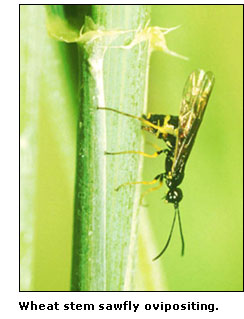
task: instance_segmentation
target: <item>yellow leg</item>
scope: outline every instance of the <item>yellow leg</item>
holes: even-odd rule
[[[130,154],[137,154],[142,155],[149,158],[155,158],[159,156],[163,151],[164,150],[160,150],[152,154],[148,154],[141,151],[130,151],[114,152],[105,152],[105,155],[113,155]]]
[[[161,147],[160,147],[157,145],[148,141],[146,141],[146,144],[150,145],[157,150],[160,151],[162,150]]]
[[[140,184],[149,185],[155,184],[157,181],[156,177],[154,180],[150,181],[145,181],[133,182],[129,182],[119,185],[115,190],[117,191],[122,187],[130,185]]]
[[[142,193],[142,194],[140,198],[140,205],[144,205],[142,203],[143,198],[149,193],[156,190],[160,189],[163,185],[163,181],[160,180],[159,182],[159,186],[155,187],[153,187],[149,189]]]
[[[97,107],[97,109],[103,110],[107,110],[115,112],[125,116],[130,117],[136,119],[137,119],[143,123],[159,131],[160,133],[167,134],[169,133],[172,134],[172,132],[168,130],[164,127],[156,125],[145,119],[141,117],[136,117],[138,116],[133,115],[123,112],[117,110],[112,108],[106,107]]]

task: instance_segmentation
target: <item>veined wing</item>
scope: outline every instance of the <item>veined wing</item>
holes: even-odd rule
[[[196,70],[190,74],[186,82],[184,87],[182,100],[180,108],[179,121],[178,131],[174,156],[172,168],[172,175],[177,174],[183,171],[187,160],[191,151],[194,141],[202,120],[214,83],[214,77],[212,72],[206,72],[202,70]]]

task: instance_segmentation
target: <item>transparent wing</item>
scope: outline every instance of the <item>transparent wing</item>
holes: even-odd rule
[[[173,163],[172,168],[172,174],[177,174],[183,171],[187,160],[191,151],[194,141],[202,120],[214,83],[214,77],[212,72],[206,72],[202,70],[196,70],[190,74],[186,82],[184,87],[182,100],[180,108],[178,132],[177,137]]]

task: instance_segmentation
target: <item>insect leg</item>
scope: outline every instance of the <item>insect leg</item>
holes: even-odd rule
[[[137,154],[142,155],[146,157],[153,158],[157,157],[162,153],[166,153],[166,155],[168,154],[169,150],[167,149],[162,149],[157,145],[153,143],[149,142],[145,142],[155,148],[158,151],[152,154],[150,154],[140,151],[131,151],[113,152],[109,152],[105,151],[105,155],[112,155],[129,154]]]
[[[159,151],[162,150],[160,149],[162,148],[157,145],[151,142],[147,141],[146,140],[146,144],[150,145],[155,149]]]
[[[121,188],[125,186],[138,184],[151,185],[156,183],[157,181],[156,177],[155,179],[154,179],[151,181],[144,181],[128,182],[120,185],[114,190],[118,191]]]
[[[133,151],[129,151],[115,152],[105,152],[105,155],[112,155],[129,154],[137,154],[150,158],[155,158],[160,155],[163,151],[163,150],[158,151],[152,154],[148,154],[141,151],[135,151],[131,150]]]
[[[138,120],[150,127],[151,127],[157,130],[161,133],[165,134],[172,133],[170,129],[170,131],[164,127],[162,126],[157,125],[152,123],[148,120],[146,118],[140,117],[133,115],[120,111],[117,110],[112,108],[106,107],[97,107],[97,109],[102,110],[106,110],[115,112],[125,116],[133,118]]]
[[[157,176],[157,180],[159,177],[159,185],[157,187],[153,187],[149,189],[142,193],[141,197],[140,198],[140,205],[142,205],[142,201],[145,196],[149,193],[156,190],[160,189],[163,185],[163,182],[164,174],[160,174],[160,177]]]

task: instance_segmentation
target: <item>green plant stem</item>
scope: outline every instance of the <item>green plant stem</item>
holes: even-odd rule
[[[140,211],[139,219],[140,219],[139,227],[138,232],[139,232],[138,237],[138,263],[136,264],[136,268],[135,291],[167,291],[167,282],[166,277],[162,268],[162,264],[152,261],[153,257],[157,255],[158,252],[156,242],[152,228],[148,210],[144,206]]]
[[[20,118],[21,122],[20,131],[20,157],[21,161],[20,172],[20,208],[21,212],[20,227],[20,290],[31,290],[33,287],[33,252],[34,232],[35,210],[36,183],[37,179],[37,155],[38,149],[37,145],[38,135],[39,97],[39,85],[41,69],[39,67],[41,54],[39,48],[43,40],[43,29],[45,32],[45,25],[41,23],[34,23],[38,20],[42,21],[42,17],[44,18],[44,11],[39,10],[38,6],[21,6],[20,35],[21,39],[20,54],[21,61],[20,76],[21,89],[20,102],[21,109]]]
[[[69,276],[70,259],[66,257],[70,250],[70,243],[66,238],[71,232],[71,227],[67,227],[67,223],[63,226],[65,237],[62,233],[62,221],[65,217],[62,211],[55,223],[55,227],[59,229],[61,240],[56,235],[53,239],[53,229],[52,216],[54,199],[56,194],[62,193],[64,183],[62,183],[53,195],[52,188],[57,179],[65,180],[65,196],[58,200],[64,210],[68,207],[72,208],[72,203],[74,176],[75,138],[75,122],[76,115],[74,110],[77,105],[76,87],[72,86],[70,70],[73,65],[70,61],[70,51],[65,43],[58,42],[48,36],[46,28],[46,17],[44,5],[20,5],[20,34],[21,38],[20,53],[21,64],[20,73],[20,157],[21,161],[20,172],[20,258],[20,290],[53,290],[58,287],[51,287],[52,283],[45,273],[53,275],[47,262],[48,254],[54,255],[56,251],[52,252],[52,245],[44,249],[48,235],[54,244],[56,238],[59,245],[63,239],[62,251],[66,258],[65,261],[62,255],[57,253],[58,258],[62,259],[63,266],[60,271],[63,280],[59,281],[61,287],[65,276]],[[52,144],[52,156],[48,157],[48,142],[55,140],[54,147]],[[63,172],[58,175],[57,170],[51,169],[52,163],[55,168],[61,166]],[[57,214],[61,211],[56,207]],[[42,235],[45,228],[45,236]],[[74,72],[71,77],[75,77]],[[66,286],[68,290],[69,282]],[[51,202],[48,198],[52,198]]]
[[[118,193],[113,190],[122,183],[140,180],[141,160],[138,155],[104,156],[104,151],[114,152],[128,150],[140,150],[142,145],[140,128],[141,123],[112,112],[97,110],[97,107],[110,107],[136,115],[141,115],[146,106],[148,65],[149,54],[148,41],[142,42],[128,49],[118,48],[131,42],[139,27],[143,27],[149,20],[148,6],[104,5],[93,5],[92,10],[92,19],[99,27],[103,26],[107,30],[135,30],[118,37],[111,43],[110,39],[103,37],[80,48],[81,64],[80,75],[81,79],[80,106],[80,114],[78,128],[75,202],[73,248],[73,257],[71,290],[96,291],[106,290],[111,291],[132,289],[132,283],[135,255],[139,193],[139,188],[132,186],[124,187]]]

